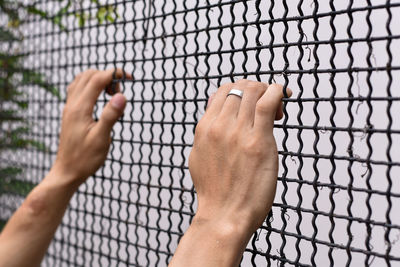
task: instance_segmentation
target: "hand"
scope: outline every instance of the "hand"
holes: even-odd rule
[[[189,160],[189,168],[198,196],[198,210],[195,217],[194,222],[224,225],[221,229],[231,226],[237,227],[239,224],[246,231],[245,236],[249,237],[261,225],[271,208],[275,194],[278,169],[278,154],[273,132],[274,120],[283,118],[282,108],[283,86],[276,84],[268,85],[263,83],[246,80],[241,80],[233,84],[226,84],[220,87],[210,103],[203,118],[197,125],[194,144]],[[234,95],[226,96],[232,88],[243,90],[243,98]],[[293,93],[288,89],[289,96]]]
[[[68,95],[63,114],[58,154],[53,168],[62,173],[64,177],[68,177],[69,181],[75,184],[80,185],[102,165],[106,158],[111,140],[110,134],[113,126],[118,119],[123,113],[125,107],[126,101],[125,97],[119,92],[119,85],[116,86],[117,92],[105,107],[98,122],[93,121],[93,109],[98,97],[104,88],[109,87],[113,79],[114,69],[104,71],[94,70],[89,70],[77,75],[75,79],[68,87]],[[122,70],[116,68],[115,73],[116,78],[121,78],[125,75]],[[128,79],[132,77],[129,75],[125,74]]]

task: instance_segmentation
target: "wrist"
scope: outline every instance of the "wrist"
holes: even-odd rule
[[[54,218],[54,214],[60,210],[64,210],[68,204],[70,199],[77,189],[78,185],[74,183],[72,179],[55,168],[52,168],[46,176],[30,193],[27,197],[22,206],[23,210],[27,212],[26,215],[36,217],[40,216],[44,221],[46,218],[50,220]]]
[[[243,253],[250,238],[247,228],[240,224],[236,224],[231,220],[227,220],[224,218],[212,218],[198,212],[193,219],[191,225],[182,238],[171,262],[169,266],[179,267],[182,266],[238,266]]]
[[[217,238],[222,241],[227,241],[230,245],[240,246],[244,249],[252,235],[254,231],[252,225],[251,221],[248,220],[248,218],[239,214],[230,214],[226,213],[214,214],[208,212],[204,213],[198,211],[192,221],[191,228],[199,229],[203,229],[207,232],[213,234]]]
[[[44,179],[42,183],[46,185],[49,185],[54,187],[61,188],[66,192],[70,192],[74,193],[78,188],[80,186],[81,182],[79,182],[80,179],[73,174],[64,170],[57,165],[55,164],[50,170],[49,172]]]

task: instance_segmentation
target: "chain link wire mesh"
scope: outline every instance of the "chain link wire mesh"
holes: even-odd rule
[[[134,81],[121,80],[123,92],[128,100],[124,115],[114,128],[112,145],[104,167],[79,188],[47,253],[43,266],[167,266],[196,209],[196,195],[191,181],[187,163],[196,124],[204,112],[207,99],[223,83],[245,78],[272,83],[279,82],[295,91],[291,99],[284,98],[284,120],[275,123],[275,133],[279,150],[280,168],[276,198],[271,212],[264,224],[253,236],[244,254],[241,266],[397,266],[400,262],[400,151],[400,74],[400,1],[389,0],[337,1],[298,0],[294,1],[240,0],[200,1],[116,0],[97,3],[93,1],[73,1],[73,10],[61,18],[66,30],[37,17],[29,17],[24,31],[25,39],[23,52],[29,55],[26,65],[47,74],[52,83],[61,90],[64,100],[67,85],[77,73],[89,68],[102,69],[120,67],[133,75]],[[63,102],[31,86],[28,118],[34,125],[33,137],[47,145],[48,152],[31,150],[7,155],[3,160],[26,168],[26,176],[37,183],[50,168],[56,153]],[[115,7],[116,21],[103,23],[89,18],[84,24],[74,13],[90,14],[101,7]],[[63,1],[37,1],[40,7],[51,12],[63,6]],[[97,119],[109,97],[103,94],[94,109]],[[1,205],[2,214],[10,213],[16,208],[2,200]]]

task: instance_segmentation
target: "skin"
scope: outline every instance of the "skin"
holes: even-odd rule
[[[198,196],[198,209],[191,225],[183,237],[169,266],[238,266],[245,247],[252,234],[262,223],[271,208],[275,193],[278,168],[278,155],[275,140],[272,132],[274,120],[282,117],[282,85],[271,85],[242,79],[234,84],[224,84],[211,99],[206,112],[196,128],[195,140],[189,160],[189,168]],[[38,186],[33,189],[22,205],[10,219],[0,236],[0,266],[16,267],[39,266],[69,203],[71,198],[81,184],[99,168],[103,165],[109,149],[112,127],[122,114],[126,103],[124,96],[119,92],[115,94],[105,108],[98,123],[93,120],[93,108],[103,88],[109,88],[113,77],[114,70],[101,71],[89,70],[78,75],[68,88],[68,96],[64,111],[60,136],[60,143],[56,161],[48,174]],[[244,92],[243,98],[226,95],[234,87]],[[117,78],[132,78],[118,69],[114,72]]]
[[[98,122],[93,121],[93,109],[97,99],[104,88],[109,86],[113,78],[113,70],[102,71],[94,70],[89,70],[78,75],[68,88],[68,95],[63,114],[59,148],[55,163],[48,174],[39,185],[34,188],[21,206],[10,219],[0,235],[0,266],[14,267],[39,266],[46,251],[62,218],[71,198],[81,184],[103,164],[107,154],[111,140],[111,130],[118,118],[122,115],[126,101],[123,95],[119,93],[115,94],[111,100],[104,109]],[[122,70],[117,69],[115,74],[118,79],[124,77]],[[128,74],[126,78],[131,78]]]
[[[253,233],[260,227],[271,208],[275,194],[278,169],[278,154],[273,132],[274,119],[282,119],[282,104],[283,90],[282,86],[277,84],[269,85],[263,83],[245,80],[241,80],[233,84],[227,84],[220,87],[204,116],[197,126],[193,148],[189,160],[189,168],[198,196],[198,209],[191,225],[182,239],[170,264],[171,267],[190,266],[238,266],[246,246]],[[226,96],[233,87],[244,92],[242,100],[236,96]]]

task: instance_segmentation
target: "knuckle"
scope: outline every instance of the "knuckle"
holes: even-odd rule
[[[85,71],[84,74],[87,75],[91,75],[99,71],[95,69],[89,69]]]
[[[204,128],[205,128],[203,120],[202,120],[196,125],[195,130],[195,135],[198,136],[202,136],[204,133]]]
[[[67,87],[67,95],[73,94],[72,93],[74,89],[74,87],[70,85]]]
[[[252,138],[252,139],[242,145],[242,149],[245,155],[252,158],[261,158],[265,157],[266,153],[266,147],[260,144],[260,143],[257,138]]]
[[[80,116],[80,109],[78,105],[66,105],[63,112],[65,117],[72,118],[76,118]]]
[[[257,95],[261,96],[262,95],[266,92],[267,88],[268,87],[262,86],[258,88],[257,89],[256,91]]]
[[[267,84],[261,82],[243,79],[237,82],[237,84],[244,88],[242,89],[246,91],[248,91],[246,92],[261,94],[267,89]]]
[[[264,93],[266,92],[267,88],[263,86],[258,86],[260,87],[254,88],[253,94],[257,96],[257,99],[261,98]]]
[[[261,83],[252,81],[251,82],[247,84],[246,89],[247,91],[256,92],[261,92],[259,91],[263,90],[263,85],[262,87]]]
[[[90,68],[86,71],[90,73],[91,72],[96,72],[99,70],[92,68]]]
[[[261,102],[257,102],[255,109],[257,113],[268,113],[272,112],[270,105],[266,104],[268,103]]]
[[[100,84],[103,78],[104,74],[100,72],[95,72],[97,73],[94,73],[90,80],[90,82],[97,86],[98,85]]]
[[[83,74],[84,73],[78,73],[78,74],[74,76],[73,81],[73,82],[77,82],[82,78]]]
[[[255,94],[262,94],[266,89],[262,83],[258,82],[254,82],[250,83],[247,87],[247,91],[249,91]]]
[[[239,130],[235,130],[233,131],[232,131],[226,139],[229,146],[232,147],[236,147],[239,143],[240,141]]]
[[[245,85],[249,83],[250,82],[252,81],[245,79],[241,79],[235,82],[237,85]]]
[[[223,140],[223,136],[224,130],[221,124],[217,123],[215,123],[208,129],[207,134],[208,139],[212,142],[219,142]]]
[[[279,90],[283,90],[283,85],[274,83],[275,84],[271,84],[267,87],[270,88],[275,88]]]
[[[233,83],[226,83],[222,85],[221,85],[218,90],[224,90],[232,87],[233,85]]]

